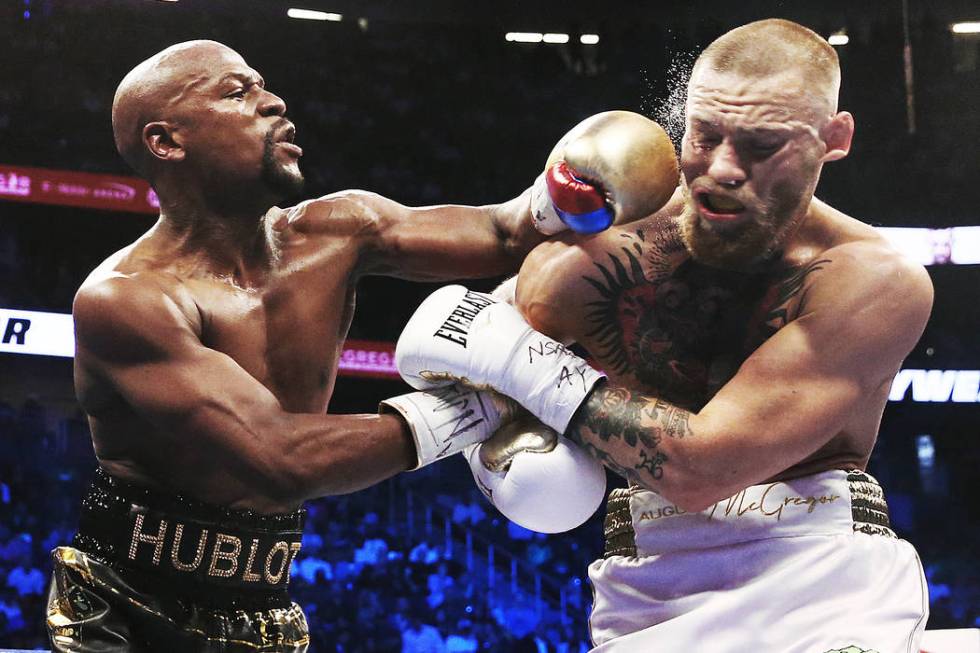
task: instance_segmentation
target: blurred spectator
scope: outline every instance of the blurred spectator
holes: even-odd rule
[[[439,632],[434,626],[423,623],[415,610],[410,608],[405,615],[399,615],[402,638],[402,653],[446,653],[446,643]]]
[[[9,590],[0,591],[0,615],[2,615],[5,626],[5,630],[0,632],[11,633],[16,633],[25,629],[26,625],[17,594]]]
[[[445,600],[447,591],[454,585],[454,578],[447,573],[447,562],[439,562],[436,573],[429,575],[427,582],[428,593],[427,602],[430,608],[436,608],[442,605]]]
[[[433,564],[438,560],[440,555],[439,548],[431,546],[427,542],[423,541],[414,547],[410,552],[409,559],[413,562],[427,564]]]
[[[476,492],[474,489],[468,496],[466,502],[460,501],[455,502],[452,511],[452,519],[454,523],[462,525],[476,526],[486,518],[486,514],[479,502],[475,498]]]
[[[301,576],[308,584],[316,584],[323,581],[328,581],[333,579],[333,569],[329,562],[313,556],[298,559],[292,572],[293,576]]]
[[[6,586],[14,589],[20,597],[24,597],[34,595],[40,596],[45,590],[46,580],[40,569],[31,566],[28,556],[24,556],[20,563],[7,574],[6,582]]]
[[[30,533],[19,533],[4,543],[0,543],[0,560],[11,564],[15,564],[19,561],[31,556],[33,539]]]
[[[476,653],[479,647],[479,643],[474,633],[472,622],[468,619],[462,619],[458,621],[455,631],[446,638],[446,653]]]
[[[361,547],[355,550],[354,563],[371,564],[378,564],[387,554],[388,550],[388,546],[384,539],[380,537],[373,537],[365,540]]]

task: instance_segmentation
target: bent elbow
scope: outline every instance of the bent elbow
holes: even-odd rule
[[[676,507],[684,512],[692,513],[704,510],[716,503],[717,499],[711,494],[702,490],[693,483],[685,482],[681,483],[664,483],[655,488],[647,488],[657,493]]]
[[[709,508],[717,502],[727,498],[726,490],[718,481],[721,477],[715,470],[707,469],[697,465],[687,464],[683,464],[675,457],[673,462],[678,463],[665,472],[655,488],[651,488],[683,511],[688,512],[699,512]]]
[[[686,512],[700,512],[710,508],[716,504],[730,498],[744,487],[737,483],[729,482],[722,482],[723,476],[719,474],[691,474],[661,487],[660,494]]]
[[[312,467],[301,446],[297,446],[295,438],[290,437],[291,431],[289,423],[277,422],[266,426],[261,432],[267,435],[263,438],[264,444],[251,460],[250,471],[253,475],[253,482],[263,490],[266,495],[280,503],[295,504],[306,500],[312,497],[315,484]],[[267,437],[272,434],[279,434],[279,437]]]
[[[314,463],[310,456],[298,448],[283,446],[263,470],[270,491],[281,501],[289,503],[297,503],[318,497],[345,493],[341,483],[346,474],[341,465],[326,459],[322,456],[317,457]]]
[[[718,502],[718,499],[711,496],[702,494],[703,495],[693,495],[680,497],[674,501],[676,506],[686,512],[694,513],[703,511],[709,508]]]
[[[259,460],[250,461],[245,471],[249,476],[249,482],[254,492],[259,493],[279,504],[296,504],[306,500],[308,485],[301,469],[292,460],[289,455],[268,455]]]
[[[667,484],[661,484],[656,487],[649,487],[645,488],[658,494],[679,510],[686,513],[693,513],[700,512],[709,508],[725,497],[720,497],[710,488],[702,488],[691,485]]]

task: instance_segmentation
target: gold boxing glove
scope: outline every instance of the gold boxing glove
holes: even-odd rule
[[[596,233],[614,224],[622,224],[646,217],[663,207],[677,187],[679,175],[674,145],[660,125],[642,115],[627,111],[609,111],[594,115],[578,124],[561,139],[548,157],[545,169],[532,186],[531,212],[535,227],[544,234],[551,234],[570,228],[579,233]]]

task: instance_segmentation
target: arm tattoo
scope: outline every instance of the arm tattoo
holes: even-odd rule
[[[667,459],[663,453],[656,451],[653,457],[649,457],[643,449],[640,453],[641,462],[635,467],[638,469],[646,469],[654,479],[660,479],[663,475],[663,464]]]
[[[626,467],[619,465],[609,454],[590,443],[586,442],[579,442],[585,451],[591,456],[596,459],[606,467],[632,483],[639,485],[643,483],[639,473]]]
[[[690,433],[689,420],[690,412],[672,405],[660,399],[655,399],[653,406],[645,407],[645,412],[647,416],[656,421],[663,424],[662,429],[664,433],[670,437],[679,439]]]
[[[670,460],[660,447],[665,438],[680,439],[694,435],[689,424],[690,412],[658,399],[654,399],[621,387],[601,387],[592,392],[586,403],[578,411],[566,431],[566,435],[611,469],[634,483],[648,486],[650,481],[663,478],[665,464]]]
[[[807,278],[812,273],[821,270],[827,264],[832,262],[828,259],[817,259],[799,268],[793,270],[791,274],[779,285],[771,307],[765,319],[765,323],[770,331],[766,336],[770,336],[791,321],[797,318],[804,311],[806,295],[804,288]],[[790,315],[787,310],[790,300],[802,292],[803,293],[795,311]]]

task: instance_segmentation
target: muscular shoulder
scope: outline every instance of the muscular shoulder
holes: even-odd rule
[[[858,337],[862,334],[881,339],[891,344],[890,348],[904,357],[921,335],[931,311],[933,296],[932,283],[925,269],[892,248],[882,239],[867,239],[847,242],[827,249],[820,256],[822,270],[813,276],[814,281],[807,292],[807,306],[803,314],[815,315],[838,333],[847,333],[849,337]]]
[[[635,273],[645,255],[644,240],[650,232],[650,225],[644,220],[612,228],[598,235],[586,236],[566,232],[541,243],[527,255],[519,273],[516,295],[516,304],[531,325],[550,336],[563,341],[571,341],[580,337],[587,301],[596,291],[596,280],[603,280],[611,269],[614,273],[623,268]]]
[[[383,229],[385,220],[400,205],[377,194],[359,190],[345,190],[306,201],[284,210],[287,225],[298,233],[309,235],[315,234],[344,237],[373,237]]]
[[[883,307],[898,301],[902,305],[898,315],[906,315],[913,320],[926,318],[931,307],[933,293],[931,281],[924,267],[906,257],[892,246],[887,239],[872,227],[849,216],[818,200],[814,200],[815,225],[806,236],[801,250],[807,252],[808,266],[821,268],[821,273],[812,275],[814,290],[832,303],[842,304],[850,301],[865,302],[871,307]]]
[[[904,305],[930,309],[933,295],[932,282],[925,268],[896,250],[884,240],[875,239],[850,242],[832,248],[826,251],[823,256],[832,260],[839,268],[839,274],[849,285],[842,289],[847,294],[876,295],[888,300],[900,298]]]
[[[591,266],[592,257],[574,234],[563,234],[540,244],[528,254],[519,272],[515,297],[515,304],[531,325],[538,330],[554,338],[564,341],[575,337],[573,325],[576,319],[572,308],[578,304],[569,300],[581,295],[580,285],[584,283],[581,278]]]
[[[156,272],[139,272],[132,274],[111,273],[88,279],[77,292],[72,308],[77,342],[81,349],[100,355],[110,352],[120,354],[129,351],[140,351],[147,355],[160,352],[177,339],[178,334],[201,333],[201,317],[196,302],[179,280],[167,274]]]

